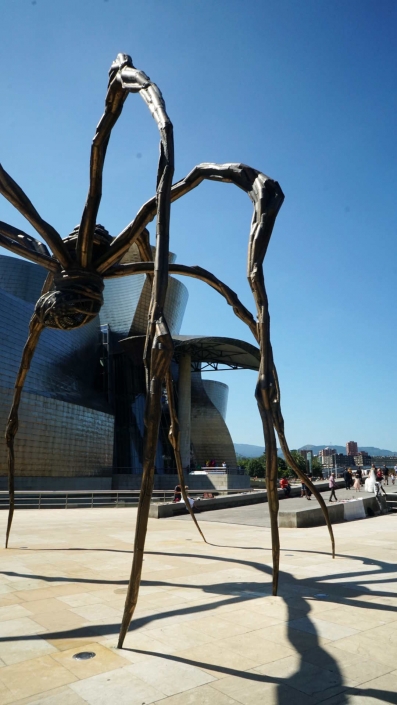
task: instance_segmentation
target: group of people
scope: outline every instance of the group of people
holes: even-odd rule
[[[382,468],[377,468],[373,464],[370,470],[365,473],[366,477],[364,483],[364,472],[359,466],[356,470],[353,479],[353,472],[351,468],[347,468],[343,474],[346,489],[349,490],[352,486],[356,491],[360,491],[363,483],[365,492],[375,493],[376,496],[384,491],[382,485],[384,479],[388,485],[389,469],[385,466]],[[335,472],[332,472],[329,481],[329,487],[331,491],[329,501],[338,501],[335,493],[336,481]],[[391,476],[392,484],[395,484],[395,480],[397,475],[397,466]]]
[[[173,503],[184,503],[184,498],[183,500],[181,485],[178,484],[175,488],[174,490],[174,494]],[[194,508],[194,500],[190,497],[187,494],[187,498],[191,507]],[[186,484],[185,487],[186,493],[189,488]]]
[[[286,498],[290,497],[291,491],[291,486],[287,478],[282,477],[279,482],[279,486],[283,491]],[[306,497],[309,501],[311,498],[311,492],[307,486],[303,482],[301,485],[301,497]]]
[[[391,473],[385,465],[383,468],[376,468],[373,464],[370,470],[366,471],[359,467],[355,468],[354,475],[352,468],[346,468],[343,474],[346,489],[349,490],[352,486],[355,491],[359,492],[363,484],[366,492],[373,492],[377,495],[383,490],[382,483],[388,484],[389,475],[394,486],[397,476],[397,465]],[[332,472],[329,481],[329,488],[331,491],[329,501],[338,501],[335,493],[336,487],[336,477],[335,472]],[[283,491],[286,498],[290,497],[291,491],[291,487],[288,479],[283,477],[279,483],[280,487]],[[306,497],[307,500],[311,500],[312,493],[305,483],[301,483],[301,497]]]
[[[185,503],[182,495],[182,489],[180,484],[175,486],[174,492],[173,503]],[[191,507],[195,512],[199,511],[198,507],[195,504],[195,500],[189,496],[187,492],[189,488],[188,485],[185,485],[185,489],[187,494],[187,498]],[[212,499],[214,496],[212,492],[203,492],[203,499]]]
[[[355,470],[354,477],[353,474],[352,468],[346,468],[343,474],[345,485],[345,489],[349,490],[352,486],[356,491],[360,491],[362,480],[363,474],[362,469],[359,467]]]
[[[348,491],[352,487],[359,492],[363,483],[364,477],[368,477],[373,473],[377,482],[381,483],[389,484],[389,475],[394,486],[397,474],[397,466],[392,473],[386,465],[381,468],[376,468],[374,463],[369,471],[364,471],[359,467],[356,469],[353,478],[353,472],[351,468],[347,468],[344,472],[345,487]]]
[[[353,474],[351,467],[344,470],[343,476],[345,484],[345,489],[349,490],[352,486],[356,491],[360,491],[361,487],[362,479],[363,475],[361,467],[356,469],[354,479]],[[338,501],[335,493],[336,485],[336,479],[335,472],[332,472],[329,481],[329,486],[331,493],[329,498],[329,502]]]

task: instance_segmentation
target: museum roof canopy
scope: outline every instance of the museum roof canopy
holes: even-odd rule
[[[183,353],[191,355],[193,369],[200,370],[207,370],[212,369],[216,370],[225,369],[247,369],[258,370],[259,366],[260,356],[259,349],[247,342],[232,338],[222,337],[192,336],[186,336],[174,335],[173,338],[175,349],[174,355],[177,361]]]
[[[187,354],[191,356],[193,370],[245,369],[259,370],[260,353],[257,347],[246,342],[235,338],[179,335],[173,335],[174,347],[174,357],[178,362],[182,354]],[[121,348],[130,355],[137,364],[142,363],[145,336],[135,336],[119,341]]]

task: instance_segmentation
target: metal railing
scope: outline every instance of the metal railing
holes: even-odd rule
[[[19,509],[35,509],[58,508],[62,509],[81,508],[116,507],[133,507],[138,505],[140,490],[91,490],[69,491],[28,491],[20,490],[15,492],[15,507]],[[249,488],[212,490],[214,489],[189,490],[189,497],[198,498],[210,494],[214,497],[221,495],[251,493],[259,491]],[[164,490],[154,490],[152,494],[152,502],[157,503],[172,502],[175,490],[169,489]],[[0,509],[8,509],[9,503],[8,492],[0,491]]]

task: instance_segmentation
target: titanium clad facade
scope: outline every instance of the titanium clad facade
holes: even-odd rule
[[[229,389],[227,385],[221,382],[206,379],[202,379],[202,383],[205,391],[207,395],[212,403],[216,408],[221,415],[224,421],[226,421],[226,417],[228,397]]]
[[[15,444],[17,477],[66,478],[111,476],[113,463],[113,433],[114,419],[112,415],[78,405],[32,393],[24,393],[22,398],[19,416],[20,422]],[[0,428],[5,429],[8,414],[12,399],[12,390],[0,388]],[[4,438],[0,445],[0,475],[7,475],[7,456]]]
[[[105,280],[104,303],[99,315],[101,325],[108,325],[114,335],[121,338],[133,335],[145,335],[147,328],[147,318],[151,293],[151,282],[145,275],[139,274],[131,276]],[[188,299],[188,292],[186,286],[170,276],[164,309],[170,331],[173,335],[179,333]],[[139,262],[140,258],[137,246],[133,244],[120,262],[124,263]],[[174,263],[176,256],[170,252],[169,262]],[[152,250],[154,258],[154,248]]]
[[[113,446],[113,418],[104,394],[95,389],[96,367],[91,363],[98,358],[98,322],[94,321],[85,327],[68,332],[45,329],[42,334],[23,391],[20,410],[20,426],[15,445],[17,461],[17,473],[26,476],[85,476],[111,474]],[[0,424],[3,436],[12,399],[14,385],[34,306],[0,289],[0,338],[2,342],[0,374]],[[0,474],[5,475],[7,471],[7,458],[5,442],[0,443]],[[10,260],[8,270],[16,263],[13,279],[18,284],[18,273],[24,275],[24,270],[15,258],[6,258]]]
[[[220,408],[226,410],[228,388],[223,383],[219,383],[219,388],[215,390],[216,382],[212,382],[206,387],[202,380],[200,372],[193,372],[191,378],[191,442],[195,463],[203,467],[208,460],[215,460],[217,465],[221,465],[225,461],[230,468],[236,468],[237,462],[234,447],[229,431],[222,415],[207,393],[207,389],[211,388],[212,397],[215,397]]]
[[[46,278],[46,271],[41,267],[21,259],[14,258],[9,256],[0,255],[0,289],[16,296],[20,299],[34,305],[40,296],[41,290]]]

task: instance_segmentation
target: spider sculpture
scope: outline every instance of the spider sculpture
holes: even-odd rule
[[[173,343],[164,314],[164,307],[169,273],[200,278],[219,292],[233,308],[236,315],[248,325],[260,348],[260,369],[255,394],[263,426],[266,449],[266,478],[271,526],[273,565],[273,594],[277,594],[280,548],[277,519],[278,513],[276,431],[286,460],[319,501],[330,533],[333,557],[335,553],[333,533],[324,501],[309,479],[296,465],[286,442],[280,404],[280,390],[270,342],[270,320],[263,271],[263,263],[276,217],[284,199],[280,185],[260,172],[242,164],[200,164],[183,179],[172,186],[174,166],[173,129],[160,91],[145,73],[135,68],[129,55],[119,54],[111,66],[104,113],[98,125],[91,150],[89,191],[80,225],[64,240],[51,225],[42,219],[26,195],[10,176],[0,166],[0,191],[25,217],[49,247],[8,224],[0,222],[0,245],[44,267],[48,275],[30,322],[28,338],[22,355],[6,430],[10,503],[6,537],[7,548],[14,510],[14,441],[18,428],[18,411],[23,385],[43,327],[68,330],[83,326],[97,315],[102,305],[103,279],[145,273],[150,277],[152,285],[144,357],[147,391],[146,400],[142,483],[138,508],[132,568],[119,640],[121,649],[137,603],[154,473],[154,465],[161,413],[161,396],[165,384],[167,391],[171,422],[170,435],[185,503],[190,508],[187,499],[179,450],[179,433],[170,368],[173,352]],[[249,239],[248,278],[257,309],[257,319],[243,306],[234,292],[211,273],[201,268],[168,264],[170,204],[206,179],[234,184],[246,192],[255,206]],[[140,93],[157,124],[160,134],[160,155],[158,168],[156,196],[144,204],[132,222],[115,239],[96,222],[101,196],[103,167],[110,135],[129,93]],[[133,243],[137,244],[142,262],[130,264],[118,264]],[[156,217],[156,255],[153,263],[146,225]],[[193,520],[205,540],[192,512]]]

